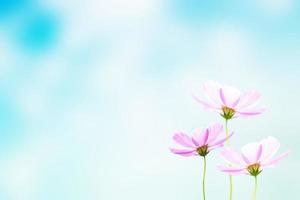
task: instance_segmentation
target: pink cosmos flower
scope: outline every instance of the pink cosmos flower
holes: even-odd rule
[[[255,143],[250,143],[246,145],[242,148],[241,153],[239,153],[230,149],[225,149],[221,152],[221,156],[231,165],[227,166],[217,166],[221,171],[226,172],[232,175],[243,174],[248,174],[256,177],[263,169],[270,167],[275,166],[279,161],[287,156],[289,152],[284,153],[274,158],[274,156],[277,152],[280,146],[279,142],[276,138],[272,137],[267,137],[269,138],[264,139],[259,142]]]
[[[202,130],[200,129],[196,129],[193,133],[191,137],[184,133],[178,133],[174,134],[173,139],[175,142],[184,147],[186,148],[184,149],[180,149],[170,148],[171,152],[183,156],[192,156],[199,155],[204,157],[212,150],[219,147],[222,147],[228,138],[229,137],[225,137],[221,139],[218,139],[221,134],[223,131],[223,127],[220,123],[216,123]]]
[[[203,100],[195,95],[194,98],[205,107],[204,108],[219,112],[226,120],[230,119],[234,117],[245,116],[251,116],[260,114],[265,110],[261,108],[256,108],[255,105],[257,103],[261,96],[259,92],[255,90],[249,91],[243,94],[237,89],[233,87],[229,86],[222,85],[217,82],[211,80],[206,82],[203,86],[203,90],[208,100]]]

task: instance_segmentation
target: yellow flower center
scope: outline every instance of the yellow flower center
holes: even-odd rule
[[[258,163],[254,163],[256,164],[249,165],[247,168],[247,169],[250,174],[250,175],[255,176],[257,176],[262,170],[260,168],[260,164]]]
[[[223,106],[222,109],[223,113],[220,115],[222,116],[227,120],[231,119],[234,115],[235,114],[235,110],[226,106]]]
[[[202,146],[197,148],[197,151],[199,155],[204,157],[205,156],[209,153],[208,149],[208,145],[204,145]]]

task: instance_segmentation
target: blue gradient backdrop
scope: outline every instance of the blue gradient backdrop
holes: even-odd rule
[[[201,200],[201,160],[196,158],[182,158],[171,154],[168,149],[172,144],[171,137],[174,131],[188,131],[222,119],[213,113],[206,113],[191,97],[191,93],[200,91],[201,84],[209,79],[236,86],[243,90],[255,88],[263,93],[262,103],[268,111],[257,118],[233,120],[230,126],[235,133],[232,144],[237,148],[247,143],[272,135],[282,142],[282,151],[292,149],[292,154],[275,168],[264,171],[259,180],[258,199],[265,200],[298,199],[296,195],[300,188],[298,172],[300,147],[298,123],[300,110],[299,76],[300,72],[300,53],[299,2],[295,0],[231,0],[225,1],[207,0],[90,0],[82,1],[60,0],[0,0],[0,199],[11,200],[149,200],[182,199]],[[217,150],[208,157],[207,199],[227,199],[228,182],[227,176],[217,171],[216,164],[221,162]],[[234,200],[251,199],[253,180],[246,177],[234,177]]]

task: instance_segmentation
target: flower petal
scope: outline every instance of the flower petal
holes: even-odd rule
[[[257,162],[257,153],[260,147],[260,143],[250,143],[242,147],[242,156],[243,156],[245,161],[249,164],[252,164]]]
[[[240,153],[237,152],[229,148],[225,148],[221,153],[221,156],[228,162],[234,166],[245,166],[248,164],[246,163],[245,163]]]
[[[193,94],[193,98],[198,102],[204,107],[204,109],[218,110],[221,108],[218,108],[218,106],[212,103],[207,102],[207,101],[202,100],[196,96],[194,95]]]
[[[277,165],[278,162],[289,155],[290,152],[286,152],[282,154],[275,158],[271,160],[267,163],[261,163],[262,166],[266,168],[267,167],[272,167],[276,165]]]
[[[197,136],[197,140],[198,146],[202,146],[206,144],[207,142],[207,141],[209,134],[209,130],[207,127],[198,138]]]
[[[223,105],[226,105],[226,99],[222,88],[220,88],[219,93],[220,97],[222,101]]]
[[[203,136],[205,133],[206,129],[196,128],[192,133],[192,140],[194,144],[198,147],[199,147],[202,140],[203,140]]]
[[[239,90],[233,87],[229,86],[223,86],[219,91],[220,97],[225,106],[232,108],[234,108],[238,103],[240,99],[240,95],[241,95]]]
[[[263,147],[262,155],[260,160],[263,162],[268,162],[277,152],[280,146],[280,144],[278,140],[276,138],[272,137],[269,136],[268,138],[264,139],[260,142]]]
[[[224,146],[224,143],[220,143],[220,144],[212,146],[210,146],[208,147],[208,151],[211,151],[217,148],[220,148]]]
[[[205,144],[208,138],[209,133],[207,127],[206,129],[202,129],[198,128],[194,130],[193,133],[193,134],[192,138],[197,147],[199,147]]]
[[[260,164],[264,167],[272,167],[276,165],[277,165],[278,162],[289,155],[290,152],[288,152],[290,151],[286,152],[276,157],[277,158],[272,159],[266,163],[262,163]]]
[[[207,142],[208,144],[214,141],[220,134],[221,132],[222,134],[223,129],[223,125],[219,123],[216,123],[214,124],[209,127],[209,136]]]
[[[171,152],[175,154],[180,155],[185,157],[197,155],[196,150],[192,150],[178,149],[170,148]]]
[[[229,136],[219,140],[210,144],[207,144],[211,147],[212,147],[225,143],[228,139],[229,138],[234,134],[232,132]]]
[[[222,105],[222,102],[219,95],[219,89],[223,86],[217,82],[212,80],[208,80],[210,81],[205,82],[203,86],[203,90],[204,92],[209,98],[211,100],[215,103],[214,104],[218,105]]]
[[[262,145],[263,144],[260,144],[258,149],[257,152],[256,156],[256,160],[259,161],[261,157],[263,148]]]
[[[192,139],[187,135],[183,133],[176,133],[175,135],[174,133],[173,139],[174,141],[183,146],[188,147],[193,147],[191,148],[195,147],[195,145],[192,141]]]
[[[231,175],[235,175],[246,174],[246,172],[245,168],[238,167],[228,166],[223,166],[219,165],[217,166],[220,171],[228,173]]]
[[[236,110],[236,112],[235,116],[239,116],[246,117],[258,115],[264,112],[266,110],[263,108],[259,108],[261,109],[244,110]]]
[[[261,97],[261,93],[255,90],[253,90],[248,92],[243,95],[242,96],[240,101],[237,106],[237,109],[241,109],[245,108],[249,106],[251,106],[257,102],[260,98]]]
[[[244,161],[246,163],[249,165],[251,164],[251,163],[247,157],[242,153],[243,154],[241,154]]]

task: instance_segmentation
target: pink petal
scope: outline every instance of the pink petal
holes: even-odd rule
[[[224,104],[225,105],[231,108],[234,108],[236,106],[240,99],[240,91],[235,88],[228,86],[222,86],[224,87],[220,88],[219,93],[221,99]]]
[[[249,165],[251,164],[251,163],[247,157],[242,153],[243,154],[241,154],[244,161],[246,163]]]
[[[194,135],[193,137],[195,141],[196,141],[198,145],[196,146],[202,146],[206,144],[209,134],[209,130],[207,128],[205,129],[202,131],[201,130],[201,135],[197,134],[199,135],[195,137]]]
[[[239,102],[240,101],[240,97],[234,102],[233,103],[231,107],[233,108],[237,107],[236,106]]]
[[[243,145],[242,152],[242,156],[243,156],[245,161],[249,164],[252,164],[257,162],[257,153],[260,147],[260,143],[250,143],[248,144],[244,146]]]
[[[238,105],[237,104],[237,109],[241,109],[245,108],[249,106],[251,106],[257,102],[261,96],[261,95],[258,91],[254,90],[253,90],[251,91],[250,91],[246,93],[242,96],[240,101]]]
[[[195,145],[199,147],[205,144],[208,138],[209,133],[208,130],[209,129],[201,129],[199,128],[195,130],[193,134],[193,138],[192,136],[194,143],[197,144]]]
[[[272,167],[276,165],[277,165],[278,162],[289,155],[290,152],[288,152],[290,151],[286,152],[269,161],[266,163],[262,163],[260,164],[264,167]]]
[[[223,129],[223,125],[219,123],[216,123],[214,124],[209,127],[209,136],[207,142],[208,143],[212,143],[220,134],[221,132],[222,134]]]
[[[205,133],[206,129],[196,128],[193,132],[192,136],[192,140],[193,142],[196,146],[200,146],[200,144],[203,139],[203,137]]]
[[[226,99],[224,94],[222,88],[220,88],[219,92],[221,100],[222,100],[224,106],[225,104],[226,106]]]
[[[208,151],[211,151],[217,148],[220,148],[224,146],[224,143],[220,143],[220,144],[212,146],[210,146],[208,147]]]
[[[215,81],[210,80],[210,81],[205,82],[203,86],[204,93],[213,101],[215,105],[222,105],[222,102],[219,95],[219,90],[222,86],[218,83]]]
[[[175,135],[174,133],[173,139],[174,141],[183,146],[188,147],[195,147],[194,143],[193,143],[191,138],[187,135],[183,133],[176,133]]]
[[[219,107],[211,103],[207,102],[203,100],[202,100],[194,95],[193,94],[193,98],[198,102],[204,107],[204,109],[218,110],[221,108],[217,108]]]
[[[261,144],[259,145],[259,149],[257,150],[256,161],[259,161],[261,157],[262,153],[262,148],[263,148]]]
[[[185,157],[197,155],[196,150],[185,150],[183,149],[179,150],[181,149],[176,149],[170,148],[170,149],[172,153],[180,155]]]
[[[226,166],[219,166],[221,165],[217,166],[220,171],[228,173],[232,175],[236,175],[245,174],[246,172],[245,168],[238,167]]]
[[[228,139],[229,138],[234,134],[232,132],[228,137],[221,139],[213,143],[209,144],[207,144],[211,147],[212,147],[225,143]]]
[[[221,153],[221,155],[226,161],[235,166],[244,166],[248,163],[245,163],[240,153],[237,152],[231,149],[227,148],[225,148]]]
[[[263,162],[268,162],[277,152],[280,147],[280,143],[279,142],[276,138],[272,137],[269,136],[268,138],[264,139],[260,142],[263,147],[262,155],[260,160]]]
[[[237,114],[236,112],[236,116],[241,116],[246,117],[258,115],[264,112],[266,110],[262,108],[259,109],[247,110],[236,110]]]

